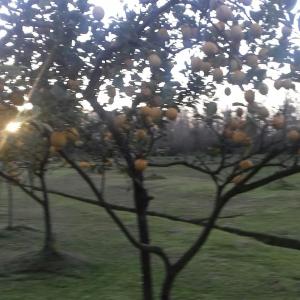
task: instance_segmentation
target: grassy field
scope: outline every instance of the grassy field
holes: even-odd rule
[[[58,249],[86,261],[85,267],[61,274],[24,273],[8,276],[4,274],[0,277],[0,300],[7,300],[101,300],[141,300],[139,287],[140,281],[137,253],[102,209],[59,197],[51,197],[51,203]],[[176,282],[172,297],[175,300],[267,300],[300,300],[300,255],[299,251],[265,245],[255,240],[215,230],[204,248],[188,266]],[[238,228],[300,239],[300,205],[298,184],[300,175],[289,178],[288,182],[293,185],[293,189],[287,190],[281,189],[279,185],[270,185],[256,191],[233,199],[222,215],[243,214],[239,217],[221,220],[218,224],[234,226]],[[210,211],[213,193],[213,186],[206,178],[182,166],[159,170],[149,167],[147,185],[154,199],[149,209],[184,217],[197,218],[206,217]],[[14,188],[16,209],[15,224],[30,226],[38,230],[0,231],[1,265],[25,253],[39,250],[43,240],[42,214],[40,208],[21,192]],[[153,243],[161,245],[175,258],[193,241],[202,227],[151,217],[150,221]],[[107,181],[106,198],[112,203],[132,206],[130,185],[126,177],[115,171],[109,171]],[[66,191],[85,196],[93,196],[71,169],[64,169],[52,173],[49,178],[50,186],[62,191]],[[163,267],[159,259],[153,258],[156,294],[162,277]],[[6,197],[2,185],[0,206],[1,228],[6,226]],[[130,229],[135,230],[135,217],[128,213],[119,213]],[[152,180],[158,172],[164,179]]]

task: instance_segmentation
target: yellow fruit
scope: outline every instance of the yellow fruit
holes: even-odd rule
[[[67,142],[67,138],[65,132],[54,131],[53,133],[52,131],[50,138],[50,142],[51,146],[55,147],[57,150],[61,149],[66,146]]]
[[[221,82],[223,78],[223,73],[222,69],[219,68],[215,68],[217,69],[214,69],[212,73],[214,81],[219,82]]]
[[[160,38],[164,40],[170,39],[169,38],[168,30],[165,28],[160,28],[157,33],[159,37]]]
[[[141,172],[142,172],[146,169],[148,165],[148,161],[144,159],[136,159],[134,162],[134,166],[136,171]]]
[[[231,89],[228,87],[226,87],[224,91],[225,95],[229,96],[231,93]]]
[[[94,7],[93,12],[92,11],[94,19],[101,21],[103,18],[105,14],[105,12],[103,8],[99,6],[95,6],[97,7]]]
[[[255,99],[255,92],[252,90],[248,90],[244,92],[244,96],[245,100],[249,103],[253,103]]]
[[[168,119],[174,121],[172,120],[176,120],[178,113],[177,109],[173,108],[168,108],[168,109],[165,114]]]
[[[252,23],[250,27],[250,33],[254,38],[258,38],[260,37],[262,33],[262,29],[260,25],[256,23]]]
[[[72,90],[76,90],[78,89],[80,85],[80,81],[79,80],[75,80],[69,79],[67,83],[68,88],[70,88]]]
[[[80,163],[79,161],[79,167],[83,169],[85,169],[93,167],[93,164],[89,162],[85,161],[81,161]]]
[[[241,175],[243,174],[239,175],[238,175],[233,178],[231,182],[235,184],[239,184],[240,183],[244,180],[245,176],[246,175]]]
[[[144,117],[149,116],[151,115],[151,111],[152,111],[151,107],[147,106],[142,106],[144,107],[140,107],[139,110],[140,115]]]
[[[162,63],[161,59],[157,54],[153,53],[154,54],[149,55],[148,60],[151,67],[160,67]]]
[[[233,14],[231,8],[225,5],[220,5],[216,10],[216,14],[218,19],[223,22],[226,22],[232,19],[233,18]]]
[[[237,71],[241,69],[242,68],[242,64],[240,60],[234,59],[233,58],[230,62],[229,66],[231,71]]]
[[[233,132],[232,139],[235,143],[244,144],[248,144],[250,141],[248,136],[244,131],[238,130],[236,130]]]
[[[237,42],[242,40],[244,38],[244,34],[241,26],[237,25],[235,25],[231,27],[230,32],[230,37],[232,40]]]
[[[199,57],[192,57],[191,60],[191,68],[193,72],[199,72],[201,70],[201,66],[203,62],[202,61]]]
[[[243,72],[238,70],[234,72],[231,75],[231,79],[234,84],[238,84],[239,85],[243,84],[244,81],[246,77],[246,74]]]
[[[274,116],[272,120],[272,125],[275,129],[279,129],[283,128],[285,123],[285,119],[284,115],[280,114],[275,116]]]
[[[206,42],[202,47],[203,52],[208,56],[210,56],[214,55],[218,53],[218,48],[216,44],[212,42]]]
[[[274,85],[275,89],[279,90],[283,85],[283,81],[279,79],[278,79],[274,81]]]
[[[135,132],[135,136],[137,140],[145,140],[147,136],[147,134],[145,130],[143,129],[139,129]]]
[[[190,26],[188,25],[183,25],[181,26],[181,30],[183,37],[183,39],[187,40],[188,39],[192,38],[192,30]]]
[[[77,129],[73,127],[74,128],[71,128],[67,129],[65,133],[68,140],[73,141],[71,142],[75,142],[78,141],[80,137],[79,133]]]
[[[282,80],[281,83],[282,87],[284,87],[286,89],[290,89],[294,87],[293,83],[291,79],[284,79],[286,80]]]
[[[269,50],[266,48],[261,48],[258,54],[258,57],[262,60],[266,59],[268,56]]]
[[[242,160],[241,162],[240,160],[239,167],[244,170],[245,170],[253,167],[254,165],[252,161],[250,160]]]
[[[246,64],[251,67],[254,68],[258,66],[258,60],[257,56],[253,54],[250,54],[246,56]]]
[[[202,62],[201,65],[201,69],[204,73],[206,75],[208,74],[211,68],[211,64],[208,62]]]
[[[300,140],[300,133],[296,130],[290,130],[287,134],[288,141],[289,139],[292,142],[296,142]]]
[[[268,94],[268,90],[269,90],[267,85],[265,83],[261,83],[259,86],[259,92],[263,95],[267,95]]]
[[[220,31],[224,31],[225,29],[225,23],[221,22],[217,22],[219,23],[215,23],[214,26]]]
[[[152,107],[150,113],[150,115],[149,116],[153,119],[151,120],[156,121],[160,119],[162,115],[162,112],[160,108],[158,107]]]

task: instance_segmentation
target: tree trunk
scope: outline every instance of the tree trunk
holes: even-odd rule
[[[13,212],[14,207],[13,198],[13,194],[12,185],[8,182],[7,181],[7,186],[8,204],[8,223],[7,228],[8,230],[12,230],[14,225],[13,222],[14,217]]]
[[[43,205],[42,203],[44,213],[44,217],[45,233],[43,250],[46,254],[50,254],[55,252],[54,242],[54,237],[52,229],[52,225],[50,207],[48,194],[45,180],[44,175],[40,177],[42,187],[43,199]]]
[[[148,204],[149,199],[145,190],[143,187],[136,183],[134,183],[134,196],[135,204],[137,212],[137,218],[139,233],[139,241],[144,244],[149,244],[150,242],[149,232],[146,211]],[[152,271],[151,268],[151,256],[149,252],[144,250],[140,250],[140,259],[142,276],[143,290],[143,300],[152,300],[153,298]],[[138,179],[142,182],[142,178]]]
[[[170,275],[172,274],[167,274],[163,283],[162,289],[161,292],[161,300],[170,300],[171,298],[171,291],[174,280],[174,276]]]

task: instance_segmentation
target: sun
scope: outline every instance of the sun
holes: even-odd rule
[[[8,132],[14,133],[18,131],[21,126],[21,122],[12,122],[8,123],[5,129]]]

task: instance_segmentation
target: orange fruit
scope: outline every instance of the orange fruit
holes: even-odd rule
[[[250,26],[250,33],[254,38],[258,38],[260,37],[262,33],[262,29],[260,25],[256,23],[252,23]]]
[[[260,83],[259,88],[259,92],[263,95],[267,95],[268,93],[269,88],[268,87],[265,83]]]
[[[235,143],[244,144],[249,144],[250,140],[248,136],[244,131],[240,130],[236,130],[233,132],[232,139]]]
[[[148,165],[148,161],[144,159],[136,159],[134,162],[134,166],[136,171],[142,172],[146,169]]]
[[[216,14],[218,19],[223,22],[226,22],[232,19],[233,18],[233,14],[231,8],[225,5],[220,5],[216,10]]]
[[[162,115],[162,112],[160,108],[158,107],[151,107],[150,114],[149,116],[154,120],[152,121],[156,121],[160,119]]]
[[[296,130],[290,130],[287,134],[288,141],[289,139],[292,142],[296,142],[300,140],[300,133]]]
[[[230,38],[234,41],[238,42],[240,41],[244,38],[244,34],[241,26],[237,25],[235,25],[231,27],[230,32]]]
[[[242,173],[241,175],[238,175],[233,178],[231,182],[235,184],[239,184],[245,177]]]
[[[148,60],[151,67],[160,67],[162,63],[161,59],[157,54],[153,53],[154,54],[149,55]]]
[[[139,108],[139,112],[141,116],[146,117],[146,116],[150,116],[152,111],[151,107],[147,106],[143,106]]]
[[[105,14],[105,12],[103,8],[99,6],[97,6],[93,8],[93,13],[92,11],[94,19],[101,21],[103,18]]]
[[[240,160],[239,167],[244,170],[245,170],[253,167],[254,165],[252,161],[250,160],[242,160],[241,162]]]
[[[231,89],[228,87],[226,87],[224,91],[225,95],[229,96],[231,93]]]
[[[212,73],[214,81],[219,82],[221,82],[223,78],[223,73],[222,69],[219,68],[215,68],[217,69],[214,69]]]
[[[245,90],[244,96],[245,100],[249,103],[253,103],[255,99],[255,92],[252,90],[247,90],[246,92]]]
[[[62,149],[67,143],[67,138],[65,132],[55,131],[51,133],[50,140],[51,146],[52,146],[59,150],[60,149]]]
[[[191,60],[191,68],[193,72],[199,72],[201,70],[202,60],[198,57],[192,57]]]
[[[137,131],[136,129],[135,136],[137,140],[144,140],[147,136],[147,134],[145,130],[143,129],[138,129]]]
[[[79,167],[83,169],[86,168],[90,168],[94,165],[89,162],[85,161],[80,161],[79,163]]]
[[[168,108],[168,109],[165,113],[165,115],[168,119],[174,121],[172,120],[176,120],[178,113],[177,109],[175,108]]]
[[[212,42],[206,42],[202,47],[203,52],[208,56],[210,56],[214,55],[218,53],[218,48],[216,44]]]

